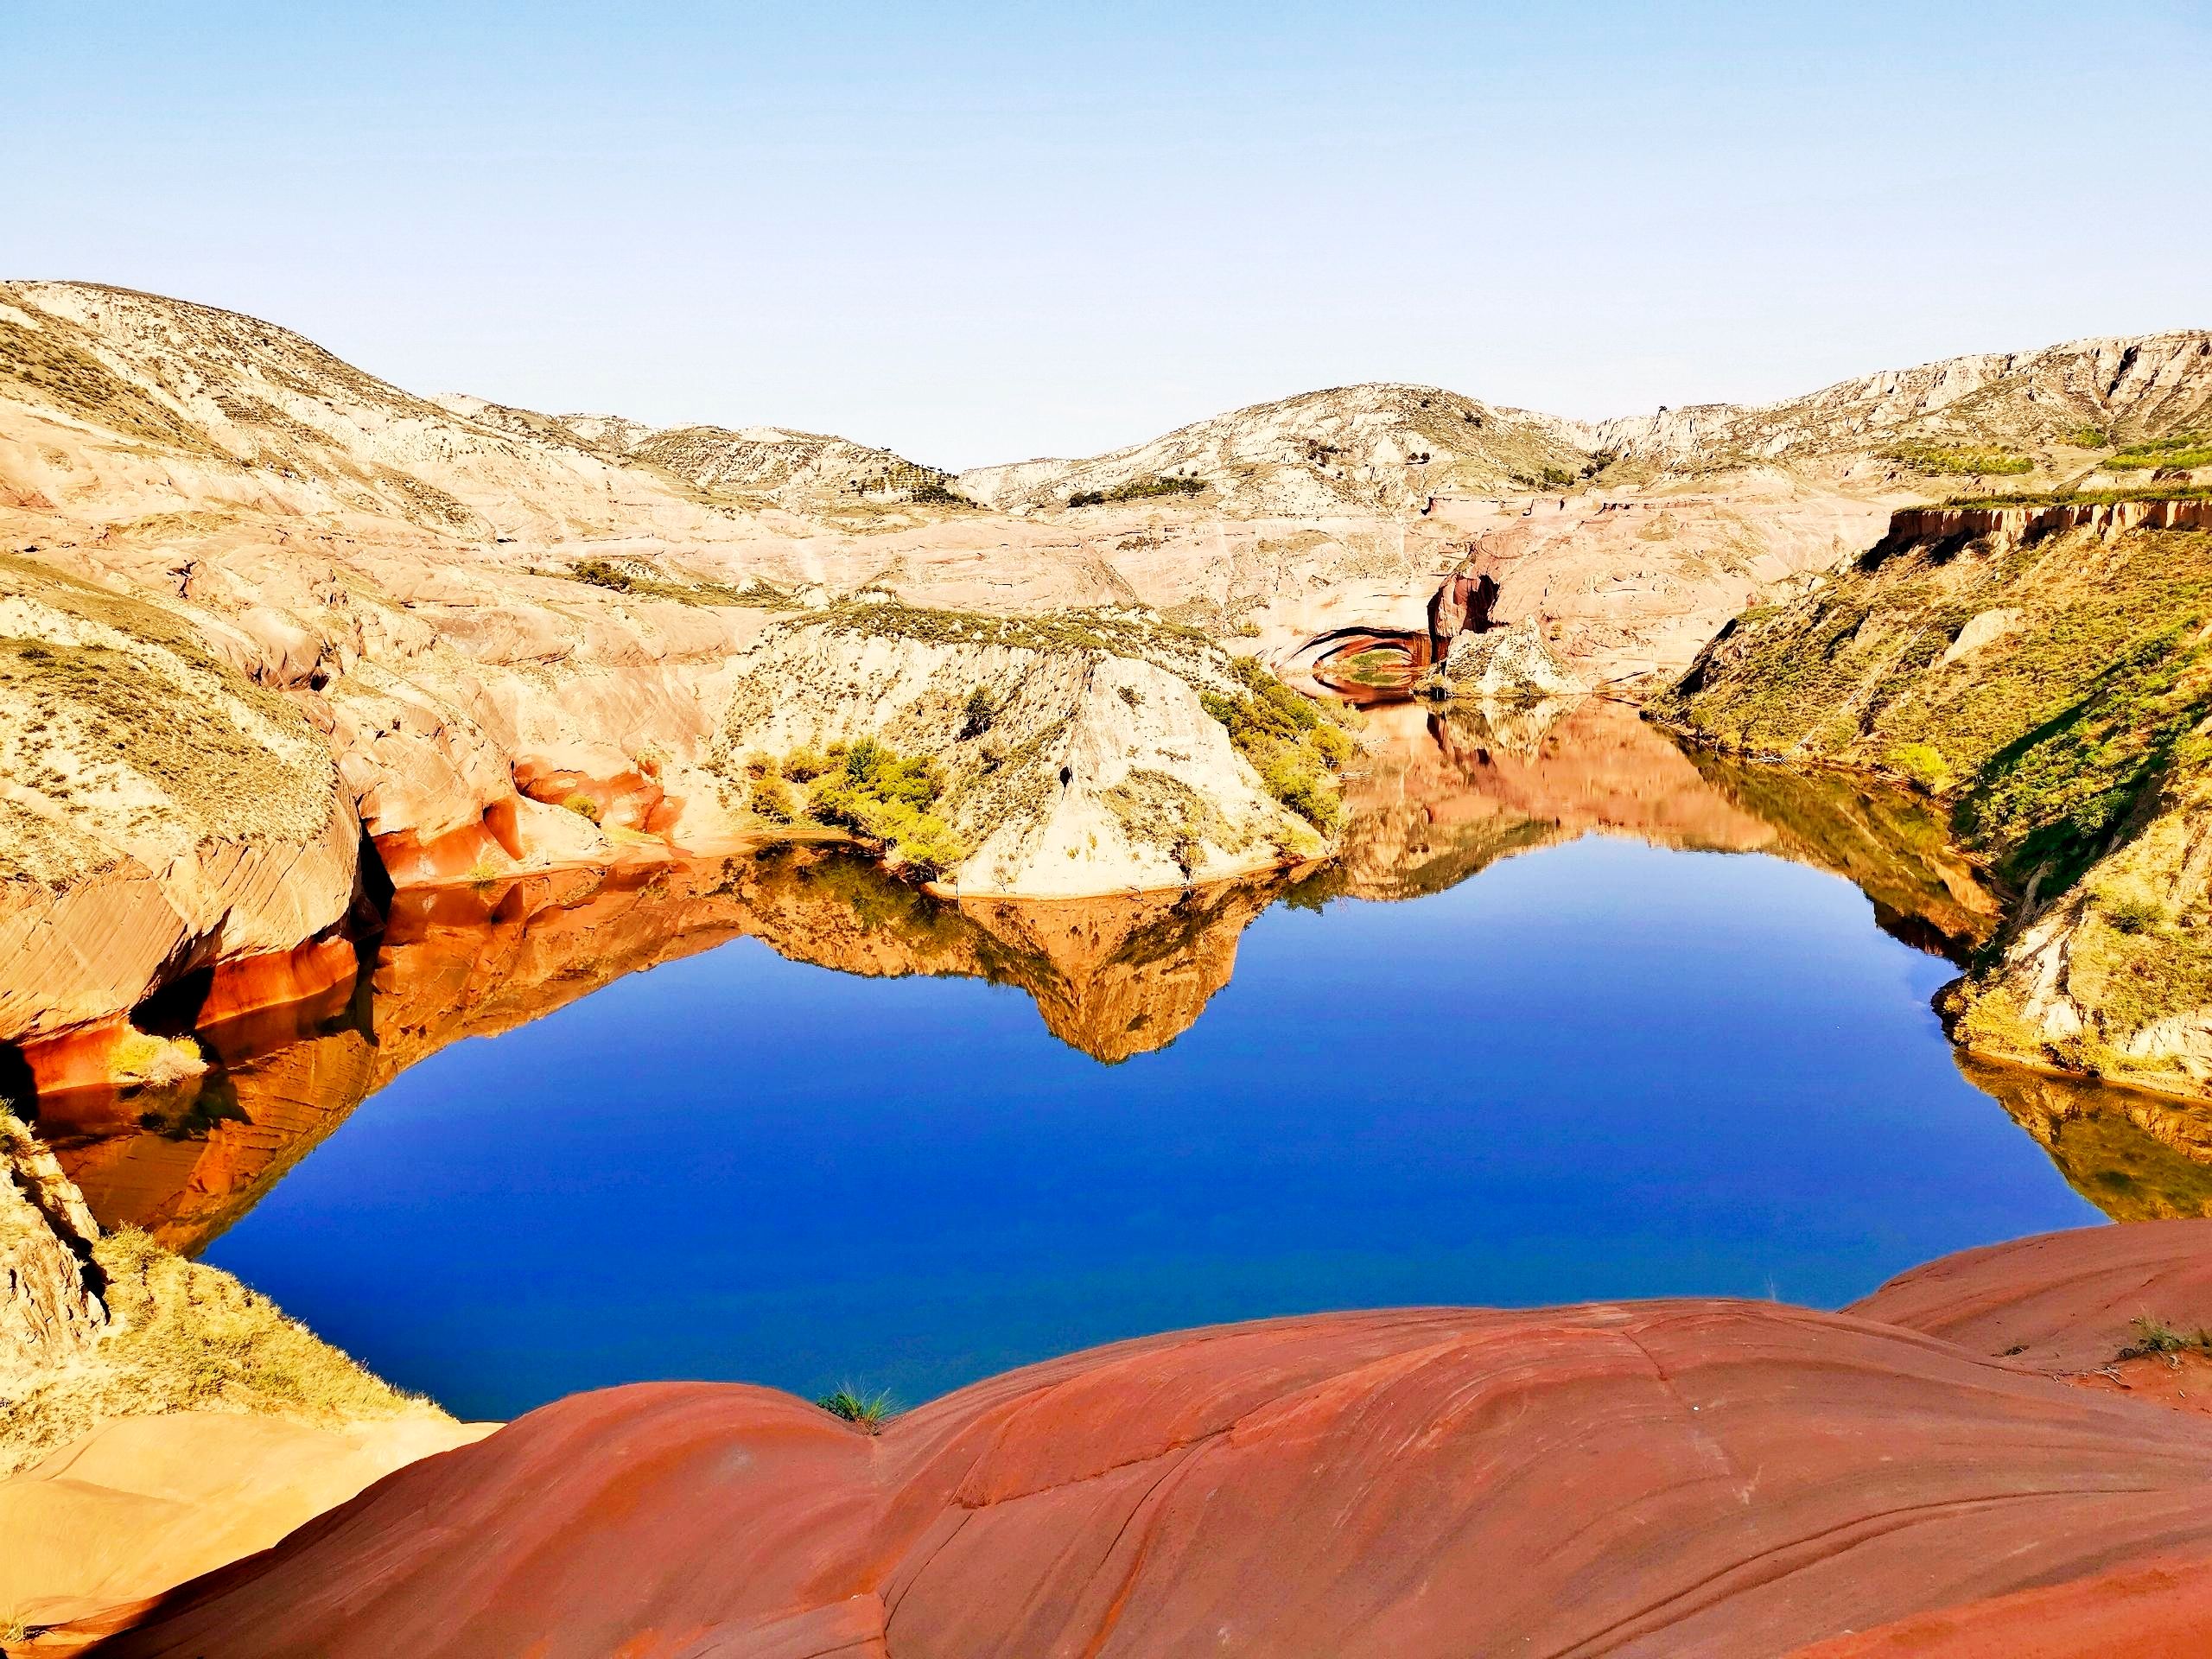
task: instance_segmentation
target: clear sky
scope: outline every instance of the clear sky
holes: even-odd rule
[[[533,407],[840,431],[942,466],[1101,450],[1239,404],[1360,379],[1408,379],[1585,417],[1707,399],[1765,400],[1883,366],[2094,334],[2212,325],[2212,7],[2189,0],[1856,5],[1011,4],[257,4],[0,1],[0,275],[98,279],[239,308],[289,326],[411,390],[469,391]]]

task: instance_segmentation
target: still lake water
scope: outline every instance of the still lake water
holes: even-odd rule
[[[859,978],[787,958],[747,937],[624,977],[499,1036],[458,1040],[400,1072],[205,1250],[385,1376],[469,1417],[505,1418],[567,1391],[652,1377],[744,1378],[815,1395],[846,1381],[916,1402],[1007,1366],[1131,1334],[1255,1316],[1395,1303],[1527,1304],[1697,1292],[1840,1305],[1907,1266],[1969,1245],[2102,1219],[1994,1102],[1961,1077],[1928,1001],[1956,969],[1878,930],[1868,898],[1840,878],[1770,855],[1677,850],[1594,835],[1504,858],[1425,897],[1264,909],[1235,942],[1235,975],[1168,1046],[1107,1065],[1049,1034],[1030,995],[976,978]]]

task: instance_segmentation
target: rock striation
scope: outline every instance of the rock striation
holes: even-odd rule
[[[1709,1300],[1513,1312],[1431,1309],[1287,1319],[1122,1343],[976,1384],[870,1434],[788,1397],[756,1388],[658,1383],[572,1397],[474,1446],[403,1471],[270,1550],[207,1576],[103,1649],[118,1655],[1780,1654],[1938,1614],[1982,1626],[2018,1619],[2019,1599],[2073,1586],[2107,1616],[2052,1657],[2212,1638],[2202,1598],[2177,1591],[2212,1562],[2212,1453],[2198,1418],[2140,1398],[2071,1384],[2024,1355],[1987,1357],[1976,1345],[2088,1319],[2050,1354],[2063,1364],[2095,1359],[2104,1309],[2149,1287],[2182,1319],[2211,1313],[2199,1274],[2212,1223],[2170,1223],[2030,1241],[1923,1268],[1845,1315]]]
[[[243,677],[175,612],[64,575],[23,557],[0,557],[0,1041],[29,1046],[73,1029],[105,1024],[104,1049],[124,1033],[119,1019],[160,982],[205,968],[292,948],[341,922],[354,896],[359,828],[324,741],[292,702]]]
[[[0,1106],[0,1389],[38,1371],[64,1365],[90,1351],[110,1322],[89,1258],[99,1229],[54,1158],[3,1106]]]

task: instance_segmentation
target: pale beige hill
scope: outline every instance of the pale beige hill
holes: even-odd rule
[[[124,1013],[161,982],[230,958],[289,949],[341,920],[354,893],[359,824],[325,741],[295,702],[240,672],[235,663],[262,650],[245,626],[216,628],[183,607],[129,597],[16,555],[0,553],[0,1042],[31,1039]]]
[[[480,423],[375,378],[297,334],[241,314],[85,283],[0,283],[0,396],[47,418],[43,428],[0,433],[10,486],[21,505],[80,505],[110,518],[181,511],[381,520],[482,542],[494,535],[556,537],[641,527],[697,530],[710,515],[677,481],[613,461],[556,429],[535,433]]]
[[[717,495],[758,498],[791,509],[823,511],[863,505],[926,501],[958,505],[950,496],[951,474],[839,436],[757,426],[736,431],[709,424],[632,434],[621,448],[630,458],[656,466]]]
[[[952,474],[912,461],[889,450],[835,435],[761,424],[737,429],[707,423],[659,429],[620,416],[588,413],[548,415],[461,394],[444,394],[431,401],[461,416],[522,436],[580,445],[619,463],[651,468],[714,498],[744,508],[779,507],[803,513],[836,513],[857,507],[921,502],[955,506],[965,504],[948,493]]]
[[[1702,404],[1602,422],[1594,431],[1599,449],[1672,473],[1706,473],[1771,464],[1859,480],[1889,479],[1935,492],[1980,477],[2028,487],[2093,476],[2127,448],[2172,435],[2212,429],[2212,334],[2199,329],[2142,336],[2088,339],[2031,352],[1967,355],[1862,376],[1765,407]],[[2120,472],[2146,473],[2156,468],[2122,466]]]
[[[1203,486],[1203,505],[1236,515],[1337,515],[1353,511],[1396,515],[1421,507],[1429,494],[1446,490],[1497,493],[1563,487],[1583,474],[1589,447],[1585,429],[1554,417],[1493,406],[1438,388],[1393,383],[1321,390],[1224,414],[1088,461],[1043,460],[969,470],[957,479],[960,491],[995,508],[1065,508],[1071,498],[1096,495],[1107,500],[1149,499],[1140,492],[1167,492],[1180,480]]]

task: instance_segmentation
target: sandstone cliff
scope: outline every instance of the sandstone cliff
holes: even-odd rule
[[[108,1309],[98,1293],[99,1274],[90,1258],[99,1229],[51,1153],[0,1103],[0,1391],[5,1391],[29,1376],[63,1367],[89,1353],[109,1325]]]
[[[2194,1095],[2212,1090],[2212,952],[2199,943],[2208,887],[2207,810],[2212,783],[2205,595],[2212,588],[2212,518],[2202,501],[2183,499],[1901,512],[1888,538],[1823,588],[1793,606],[1747,613],[1706,652],[1663,708],[1707,740],[1757,752],[1888,768],[1945,799],[1960,830],[2019,896],[2007,929],[1951,1003],[1957,1039],[1976,1051]]]
[[[295,703],[242,676],[179,613],[62,575],[25,558],[0,556],[0,1041],[20,1043],[108,1021],[111,1041],[125,1034],[114,1023],[160,982],[219,962],[291,948],[340,922],[354,893],[359,828],[325,742]]]

